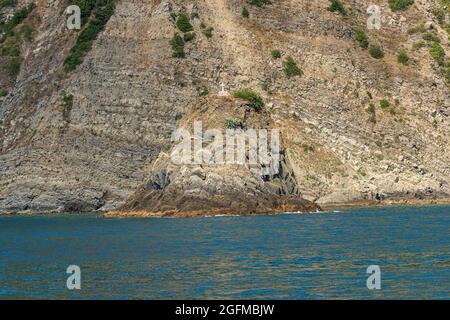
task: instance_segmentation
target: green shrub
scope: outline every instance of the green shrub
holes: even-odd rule
[[[397,58],[398,62],[404,65],[408,64],[409,60],[409,58],[407,54],[404,50],[400,50],[397,56]]]
[[[280,50],[276,49],[275,49],[271,51],[271,54],[273,58],[277,59],[281,58],[281,54]]]
[[[13,57],[8,63],[3,66],[3,68],[7,74],[11,77],[15,77],[19,74],[20,70],[21,63],[19,58],[17,57]]]
[[[288,56],[286,60],[283,62],[284,70],[288,78],[299,76],[303,75],[303,71],[299,68],[291,56]]]
[[[87,22],[96,6],[96,2],[91,0],[71,0],[69,5],[75,5],[79,7],[80,8],[81,18],[81,22],[82,26]]]
[[[215,30],[211,27],[207,28],[207,29],[203,31],[203,33],[207,38],[211,38],[213,35],[213,30]]]
[[[380,107],[383,109],[385,109],[389,107],[390,105],[389,101],[385,100],[387,99],[384,99],[380,100]]]
[[[209,90],[205,87],[203,87],[199,94],[199,96],[207,96],[209,94]]]
[[[73,106],[73,95],[69,93],[65,93],[64,91],[63,98],[63,119],[68,122],[69,122],[70,114],[71,111]]]
[[[314,146],[309,145],[305,143],[303,143],[302,146],[305,153],[310,152],[314,152],[315,149]]]
[[[250,14],[249,13],[248,9],[245,7],[243,7],[242,11],[242,15],[244,18],[248,18]]]
[[[0,89],[0,97],[5,97],[8,93],[5,89]]]
[[[242,128],[243,126],[243,124],[241,120],[231,119],[225,119],[224,123],[227,128],[230,129]]]
[[[345,16],[347,13],[341,1],[339,0],[329,0],[331,3],[327,10],[331,12],[336,12],[336,11]]]
[[[28,15],[32,12],[35,7],[36,9],[36,5],[33,1],[26,6],[16,11],[13,16],[7,23],[2,26],[2,29],[5,34],[5,35],[9,34],[12,30],[24,20],[26,19]]]
[[[185,13],[181,13],[178,17],[177,22],[176,20],[176,25],[180,31],[184,32],[185,33],[193,30],[193,26],[190,23],[188,15]]]
[[[173,57],[178,58],[185,58],[184,45],[184,41],[182,37],[177,33],[176,32],[170,42],[172,49],[173,53]]]
[[[424,33],[426,30],[425,26],[423,24],[409,29],[408,29],[407,33],[410,34],[420,33]]]
[[[384,57],[384,54],[381,48],[377,45],[371,45],[369,48],[369,52],[372,57],[376,59],[380,59]]]
[[[249,3],[252,5],[254,5],[258,7],[263,7],[265,5],[271,4],[271,1],[269,0],[248,0],[248,4]]]
[[[445,13],[442,9],[438,8],[433,8],[432,11],[433,14],[437,19],[439,23],[439,24],[443,24],[445,20]]]
[[[239,98],[248,101],[247,105],[257,111],[261,110],[264,105],[262,99],[258,94],[251,90],[247,89],[242,89],[240,90],[235,92],[234,95],[235,98]]]
[[[32,29],[29,25],[23,25],[21,29],[20,28],[20,33],[27,41],[31,41],[33,37],[32,34],[33,30]]]
[[[419,49],[425,46],[425,42],[421,41],[414,43],[413,46],[414,49]]]
[[[93,17],[89,20],[88,24],[79,34],[76,42],[69,55],[64,62],[65,71],[68,72],[75,70],[78,65],[82,63],[84,56],[91,50],[93,41],[97,38],[99,33],[103,31],[110,18],[114,13],[116,0],[103,0],[95,2],[91,1],[87,2],[80,0],[72,1],[72,4],[82,5],[80,7],[82,10],[82,17],[85,9],[85,14],[89,14],[94,11]]]
[[[196,34],[193,32],[188,32],[190,33],[185,33],[183,37],[184,41],[187,42],[191,41],[195,38]]]
[[[408,9],[414,2],[414,0],[388,0],[388,2],[389,6],[392,11],[403,11]]]
[[[355,32],[355,38],[359,43],[362,48],[367,49],[369,46],[369,41],[367,35],[360,29],[356,29]]]
[[[17,4],[17,0],[0,0],[0,9],[2,9],[6,7],[12,7],[16,5]]]
[[[368,108],[366,110],[370,115],[368,121],[368,122],[375,123],[376,123],[376,111],[375,107],[373,103],[370,103]]]
[[[430,32],[428,32],[423,35],[423,39],[427,41],[436,42],[440,43],[441,42],[439,37]]]
[[[15,57],[20,56],[20,47],[19,38],[16,34],[15,36],[11,36],[6,38],[3,43],[0,44],[0,56],[10,56]]]
[[[445,65],[444,64],[445,56],[445,51],[441,45],[439,43],[435,42],[434,42],[430,49],[430,53],[433,59],[441,66]]]

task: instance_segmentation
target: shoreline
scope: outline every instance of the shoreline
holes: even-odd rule
[[[440,198],[425,198],[421,199],[415,198],[388,198],[384,200],[376,201],[378,200],[360,200],[352,201],[344,203],[332,203],[320,204],[320,205],[324,211],[331,210],[341,209],[356,208],[382,207],[405,206],[418,206],[441,205],[450,204],[450,197],[444,197]]]
[[[322,211],[309,211],[287,210],[281,208],[259,213],[253,212],[243,213],[243,211],[238,209],[231,209],[227,208],[221,209],[202,210],[185,212],[172,210],[164,212],[146,211],[142,210],[138,211],[123,211],[117,210],[106,212],[99,217],[102,218],[169,218],[192,218],[235,215],[242,216],[271,215],[293,213],[314,214],[327,212],[340,209],[361,208],[368,208],[375,207],[384,208],[399,206],[413,206],[450,205],[450,197],[432,199],[402,198],[387,199],[379,201],[373,200],[360,200],[344,203],[332,203],[319,205]]]
[[[412,198],[395,198],[378,201],[374,200],[357,200],[344,203],[332,203],[318,204],[323,211],[301,211],[286,207],[269,210],[265,212],[246,212],[242,209],[235,209],[227,208],[191,211],[184,212],[175,210],[162,212],[156,211],[121,211],[117,210],[107,211],[77,212],[34,212],[6,213],[0,214],[0,217],[25,216],[56,216],[76,214],[85,215],[96,215],[100,218],[155,218],[192,218],[222,216],[244,216],[267,215],[271,215],[291,213],[297,213],[310,214],[323,213],[335,210],[343,209],[374,208],[372,207],[385,208],[397,206],[414,207],[420,206],[443,205],[450,205],[450,197],[443,197],[441,198],[426,198],[422,199]]]

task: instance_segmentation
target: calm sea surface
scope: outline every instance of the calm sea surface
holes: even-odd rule
[[[378,299],[399,298],[450,299],[450,206],[430,206],[426,207],[403,207],[344,210],[340,212],[305,215],[299,214],[268,216],[218,217],[187,219],[100,219],[93,215],[24,216],[0,217],[0,299],[189,299],[325,299],[329,298],[348,299],[363,298]],[[369,265],[378,265],[381,269],[381,290],[368,290],[366,286],[366,270]],[[68,265],[78,265],[81,269],[81,290],[69,291],[66,287]]]

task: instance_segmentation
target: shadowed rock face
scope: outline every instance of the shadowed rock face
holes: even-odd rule
[[[63,62],[75,40],[76,33],[65,30],[63,12],[67,1],[42,0],[26,22],[33,26],[33,40],[22,44],[22,68],[14,83],[0,76],[0,86],[8,85],[8,96],[0,98],[0,213],[12,213],[111,210],[119,208],[129,211],[196,211],[213,208],[260,212],[285,206],[288,201],[299,201],[303,198],[322,204],[407,197],[431,198],[448,196],[450,183],[449,96],[442,70],[429,54],[430,43],[416,50],[414,44],[422,40],[423,33],[407,34],[407,30],[423,23],[440,39],[442,47],[448,51],[448,35],[430,12],[437,4],[433,1],[418,1],[405,12],[392,12],[385,3],[380,4],[384,19],[381,30],[365,30],[367,2],[358,0],[345,3],[349,15],[346,19],[327,10],[328,1],[277,1],[261,8],[249,6],[250,19],[241,16],[243,2],[236,0],[180,1],[120,0],[112,17],[81,64],[70,75],[63,72]],[[169,136],[179,127],[191,128],[194,121],[202,121],[212,128],[224,129],[224,118],[241,119],[248,127],[281,129],[283,157],[281,166],[286,168],[280,176],[265,179],[247,167],[174,166],[167,159],[173,146]],[[172,17],[182,11],[199,13],[191,21],[197,37],[185,45],[186,59],[173,58],[169,41],[177,30]],[[247,109],[237,99],[216,97],[222,82],[230,92],[243,88],[251,88],[262,96],[266,106],[258,113]],[[370,43],[380,44],[385,54],[384,59],[374,59],[355,40],[354,27],[364,28]],[[282,62],[291,55],[304,72],[302,77],[286,78]],[[404,48],[411,62],[405,66],[397,63],[397,53]],[[65,92],[73,95],[73,107],[67,113],[62,98]],[[278,48],[283,56],[275,60],[269,52]],[[209,26],[214,28],[211,39],[202,34]],[[383,99],[390,101],[390,108],[382,109],[379,102]]]

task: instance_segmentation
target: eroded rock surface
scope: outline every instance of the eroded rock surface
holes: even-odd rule
[[[366,30],[366,1],[343,1],[349,14],[346,18],[327,10],[329,1],[281,0],[260,8],[246,4],[250,12],[248,20],[240,15],[245,1],[235,0],[163,1],[153,0],[119,0],[114,14],[81,65],[72,73],[64,73],[63,63],[76,38],[76,33],[65,29],[64,9],[68,3],[62,0],[41,0],[27,21],[33,26],[33,40],[22,45],[20,73],[12,84],[2,77],[1,85],[9,86],[7,95],[0,98],[0,213],[17,213],[110,210],[120,207],[161,210],[205,208],[209,206],[250,209],[282,205],[284,200],[271,196],[284,189],[286,198],[291,193],[319,204],[342,203],[367,199],[379,200],[403,197],[433,198],[448,197],[450,190],[449,88],[441,68],[430,55],[430,43],[423,40],[424,32],[408,33],[408,29],[424,24],[441,42],[448,60],[448,34],[430,10],[441,5],[436,1],[418,1],[406,11],[392,12],[385,1],[380,2],[383,18],[381,30]],[[217,128],[222,128],[226,116],[248,121],[248,125],[281,129],[284,155],[290,167],[290,181],[262,181],[247,168],[173,167],[163,160],[173,147],[170,136],[178,127],[202,120]],[[263,97],[265,104],[263,111],[249,117],[261,117],[256,121],[244,118],[249,115],[231,95],[228,109],[221,109],[216,99],[222,82],[230,93],[241,88],[251,88]],[[173,17],[183,11],[199,13],[190,19],[197,37],[185,45],[186,59],[173,58],[169,41],[177,31]],[[385,58],[375,60],[355,39],[355,27],[364,29],[371,43],[381,45]],[[172,179],[165,194],[149,188],[148,182],[154,180],[160,163]],[[283,61],[291,55],[304,72],[302,77],[287,78],[283,70]],[[411,59],[407,66],[397,63],[397,54],[403,48]],[[73,94],[73,106],[68,113],[63,104],[63,93]],[[382,109],[379,102],[383,99],[389,100],[390,108]],[[271,57],[272,49],[280,49],[281,59]],[[212,38],[205,37],[204,30],[213,27]],[[139,198],[145,190],[148,200]],[[133,207],[133,199],[138,200],[138,207]],[[30,1],[19,1],[20,7]],[[375,112],[368,112],[372,104]]]

